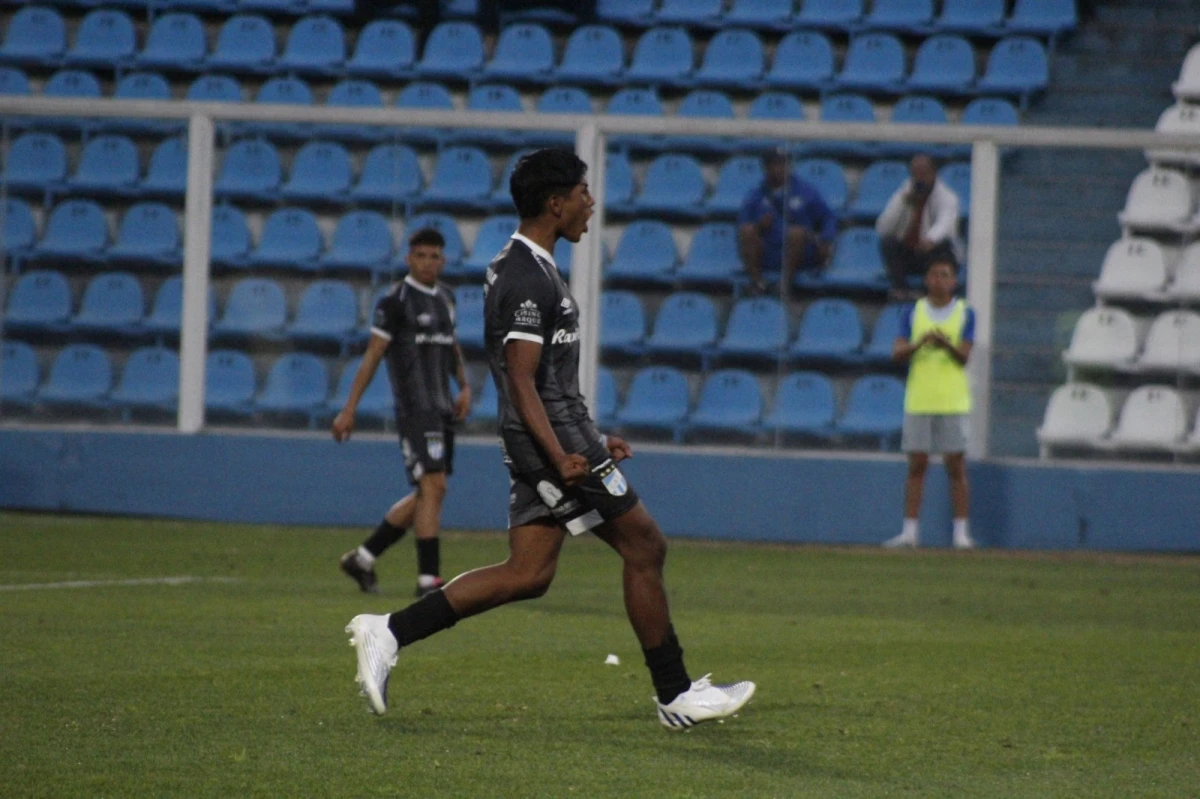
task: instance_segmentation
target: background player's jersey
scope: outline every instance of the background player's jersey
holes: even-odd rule
[[[504,376],[507,367],[504,350],[506,342],[514,338],[542,344],[541,356],[535,376],[535,384],[551,425],[557,428],[588,424],[588,411],[579,390],[578,376],[580,348],[577,306],[549,254],[518,233],[488,266],[485,288],[485,340],[490,368],[498,390],[498,411],[501,436],[509,459],[519,471],[545,467],[544,459],[520,419],[509,397]]]
[[[398,418],[435,414],[450,422],[454,417],[449,380],[456,370],[455,339],[455,304],[452,292],[439,282],[433,289],[408,276],[380,300],[375,309],[371,333],[389,340],[386,357]]]

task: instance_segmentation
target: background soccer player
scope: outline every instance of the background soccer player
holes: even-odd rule
[[[438,529],[454,452],[454,423],[467,417],[471,403],[462,354],[455,340],[455,310],[452,292],[437,281],[444,263],[444,237],[434,229],[420,229],[409,238],[408,276],[379,301],[374,313],[369,343],[353,382],[345,405],[332,423],[332,435],[339,443],[348,440],[353,430],[357,405],[385,356],[394,396],[397,426],[409,481],[416,490],[393,505],[372,535],[362,545],[341,557],[340,568],[366,592],[376,592],[375,559],[401,538],[409,526],[414,527],[418,566],[417,596],[421,596],[441,586]],[[452,400],[449,377],[454,373],[460,389]]]
[[[674,730],[736,713],[754,694],[753,682],[718,687],[705,678],[692,682],[684,665],[683,651],[672,628],[663,578],[667,541],[616,464],[632,454],[624,440],[596,432],[578,387],[579,341],[578,309],[551,256],[558,237],[577,242],[586,230],[594,202],[585,183],[586,164],[568,150],[542,149],[522,158],[511,175],[510,190],[521,220],[518,232],[488,267],[485,291],[485,337],[490,367],[499,391],[500,436],[511,479],[509,518],[510,556],[505,562],[466,573],[402,611],[387,615],[358,615],[347,628],[357,652],[358,678],[374,712],[385,713],[388,676],[399,649],[455,625],[458,621],[510,602],[542,596],[550,587],[566,532],[577,535],[590,530],[613,548],[622,559],[625,606],[656,688],[660,723]]]

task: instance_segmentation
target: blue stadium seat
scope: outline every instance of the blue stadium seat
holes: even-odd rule
[[[218,197],[237,198],[261,201],[274,200],[278,195],[282,174],[278,152],[272,144],[264,139],[249,139],[235,142],[225,153],[214,187],[214,192]]]
[[[260,88],[255,98],[255,103],[312,106],[314,101],[311,89],[304,81],[297,78],[277,76],[266,81]],[[281,122],[239,122],[232,125],[235,135],[255,135],[269,137],[275,139],[290,139],[301,140],[309,138],[312,132],[311,125],[307,123]]]
[[[948,116],[945,108],[940,101],[931,96],[911,95],[900,99],[892,108],[891,123],[896,124],[948,125]],[[906,158],[922,153],[937,157],[945,153],[945,145],[919,142],[880,142],[879,153],[883,157]]]
[[[31,132],[20,135],[12,144],[8,151],[2,181],[10,191],[47,191],[60,186],[67,178],[67,153],[63,143],[55,134]]]
[[[590,96],[583,89],[566,86],[557,86],[547,89],[537,102],[536,109],[537,113],[582,114],[593,114]],[[574,148],[575,133],[571,131],[530,131],[525,134],[525,141],[531,146],[553,146]],[[507,195],[508,189],[506,183],[502,187]]]
[[[832,433],[836,402],[833,386],[828,377],[817,372],[801,371],[790,374],[780,382],[771,409],[763,420],[763,428],[768,431],[778,431],[783,433],[827,437]]]
[[[145,304],[141,284],[135,276],[127,272],[108,272],[93,277],[84,290],[78,313],[69,321],[72,328],[89,333],[103,333],[123,335],[132,335],[138,332],[145,312]]]
[[[127,196],[137,192],[140,171],[136,146],[128,137],[115,135],[104,135],[90,139],[83,147],[76,172],[67,182],[68,188],[73,195],[110,195]]]
[[[426,39],[422,56],[417,65],[417,72],[424,77],[439,77],[460,81],[479,72],[483,65],[484,51],[482,35],[477,27],[471,22],[451,22],[441,22],[433,28]]]
[[[727,29],[716,34],[707,45],[701,65],[695,76],[697,84],[742,89],[754,85],[763,78],[765,66],[765,55],[763,43],[759,36],[752,31],[736,29]]]
[[[796,17],[797,26],[808,28],[823,28],[841,30],[846,30],[852,27],[862,18],[864,9],[864,0],[804,0],[800,10]]]
[[[652,333],[646,343],[646,352],[659,356],[689,356],[702,359],[710,353],[716,344],[718,333],[718,320],[716,307],[711,298],[698,292],[683,291],[670,294],[658,309]]]
[[[739,278],[742,267],[738,251],[737,230],[735,225],[726,223],[707,223],[694,233],[685,258],[677,276],[683,284],[722,287],[730,287]]]
[[[965,219],[970,216],[971,163],[951,163],[943,166],[939,171],[939,178],[959,197],[959,208],[961,217]]]
[[[463,348],[479,352],[484,346],[484,295],[482,286],[460,286],[455,290],[456,308],[456,332],[459,342]]]
[[[382,421],[394,419],[394,401],[392,391],[386,369],[380,368],[376,372],[361,397],[356,409],[358,416]],[[326,402],[325,409],[326,415],[334,415],[340,412],[348,399],[353,382],[362,361],[362,357],[356,357],[347,362],[343,368],[333,396]]]
[[[347,73],[354,76],[402,79],[411,75],[416,56],[415,38],[410,27],[404,21],[383,19],[370,22],[359,32],[354,53],[345,66]]]
[[[60,202],[50,214],[45,226],[42,238],[35,247],[32,254],[37,259],[98,262],[103,259],[105,250],[110,242],[108,224],[103,211],[99,205],[89,200],[73,199]]]
[[[244,267],[248,262],[251,245],[251,238],[248,223],[243,213],[235,207],[226,204],[214,205],[212,213],[210,259],[213,265],[231,268]]]
[[[302,18],[291,29],[284,50],[278,61],[278,66],[283,69],[303,74],[327,75],[341,71],[346,61],[345,32],[339,22],[331,17],[323,15],[315,15]]]
[[[870,339],[863,352],[863,359],[869,363],[880,364],[888,364],[892,362],[892,351],[895,340],[900,336],[903,318],[909,308],[907,304],[893,303],[883,307],[876,319]]]
[[[617,30],[606,25],[588,25],[575,30],[568,39],[556,75],[559,81],[587,84],[615,84],[621,77],[624,67],[623,42]]]
[[[834,94],[823,98],[821,105],[821,122],[845,122],[876,123],[875,110],[869,99],[858,94]],[[813,141],[808,144],[808,151],[835,156],[853,158],[872,158],[877,150],[877,144],[868,142],[830,141]]]
[[[60,351],[52,364],[48,379],[38,392],[38,401],[52,406],[101,408],[107,405],[107,397],[113,386],[112,363],[107,353],[101,348],[93,344],[71,344]]]
[[[836,213],[840,214],[844,210],[848,196],[848,182],[843,168],[837,161],[821,158],[810,158],[799,161],[796,165],[795,173],[799,178],[817,189],[827,206]]]
[[[850,227],[839,233],[829,268],[821,275],[814,278],[797,275],[797,285],[804,287],[814,285],[846,290],[878,291],[887,290],[888,283],[881,255],[878,237],[873,227]]]
[[[179,267],[182,262],[181,235],[175,213],[169,206],[156,202],[143,202],[131,206],[122,217],[114,244],[106,254],[111,262],[146,264],[168,267]]]
[[[15,67],[0,67],[0,96],[27,96],[32,94],[28,77],[24,71]],[[10,126],[19,120],[14,119],[7,120]]]
[[[181,328],[182,312],[182,277],[172,276],[163,282],[156,291],[151,310],[143,322],[143,329],[158,336],[178,335]],[[210,326],[217,317],[215,298],[210,286],[207,320]]]
[[[989,97],[983,97],[972,100],[964,109],[960,118],[960,124],[992,126],[997,125],[1019,125],[1019,116],[1015,107],[1009,102],[1001,98]]]
[[[628,390],[624,403],[616,414],[616,422],[622,426],[666,431],[678,439],[689,408],[689,389],[686,377],[676,368],[658,366],[643,368],[635,374]]]
[[[490,84],[473,87],[467,94],[467,110],[476,111],[501,112],[520,114],[525,112],[520,94],[514,87],[503,84]],[[508,148],[517,147],[524,143],[527,135],[523,131],[507,130],[498,127],[487,129],[474,129],[466,128],[458,129],[451,138],[457,143],[468,143],[500,148]]]
[[[114,99],[133,100],[149,100],[164,101],[173,99],[170,84],[162,75],[152,72],[129,72],[117,82],[113,95]],[[98,121],[98,127],[105,129],[150,136],[168,134],[182,129],[185,125],[179,121],[128,118],[111,118]]]
[[[298,15],[305,11],[306,0],[237,0],[238,10],[244,12],[253,11],[275,16],[282,15]]]
[[[195,14],[177,12],[164,14],[156,18],[149,30],[144,48],[136,57],[136,63],[142,67],[194,71],[202,69],[207,56],[207,39],[203,23]]]
[[[903,420],[904,384],[894,377],[879,375],[867,375],[856,380],[851,389],[844,415],[835,423],[835,432],[846,435],[875,437],[880,440],[881,448],[885,448],[899,436]]]
[[[64,330],[72,311],[72,296],[70,287],[65,277],[59,272],[51,270],[33,270],[20,275],[11,289],[3,322],[6,330],[15,331],[25,330],[55,332]]]
[[[635,293],[628,291],[609,290],[602,293],[600,313],[600,346],[605,352],[636,356],[641,353],[646,332],[646,323],[645,314],[641,301]]]
[[[1009,31],[1054,37],[1074,30],[1078,23],[1076,0],[1015,0],[1013,11],[1006,24]]]
[[[933,0],[874,0],[871,11],[861,23],[864,28],[876,30],[892,30],[913,33],[926,33],[933,22],[934,6]]]
[[[597,0],[596,7],[596,16],[600,19],[621,24],[647,26],[653,23],[655,0]]]
[[[404,243],[397,254],[398,263],[404,264],[408,251],[407,238],[420,229],[428,227],[437,230],[443,237],[446,243],[443,250],[448,270],[458,267],[462,262],[465,252],[465,245],[455,219],[446,213],[428,212],[411,217],[407,221]]]
[[[880,160],[869,165],[860,178],[855,197],[847,210],[847,216],[855,220],[872,221],[880,214],[892,196],[908,177],[908,165],[902,160]]]
[[[79,24],[74,44],[65,56],[65,63],[77,66],[110,68],[132,61],[136,47],[136,36],[133,22],[125,12],[112,9],[98,9],[88,13]]]
[[[295,340],[325,342],[342,345],[346,344],[355,333],[358,323],[358,302],[353,288],[346,282],[339,280],[317,280],[309,284],[298,301],[295,317],[286,330],[288,336]]]
[[[806,310],[800,324],[796,339],[790,348],[789,355],[793,360],[849,362],[855,361],[863,343],[863,328],[862,321],[856,306],[848,300],[827,298],[814,301]]]
[[[886,33],[866,33],[852,38],[845,57],[843,68],[834,81],[838,89],[880,93],[892,93],[900,91],[905,75],[905,59],[903,46],[897,37]]]
[[[629,83],[670,84],[675,85],[689,82],[694,68],[693,43],[686,29],[678,27],[654,27],[642,34],[636,43],[630,65],[624,77]]]
[[[464,262],[464,275],[469,278],[483,278],[489,263],[508,243],[519,224],[519,217],[507,214],[488,217],[481,223],[470,255]]]
[[[339,221],[333,232],[330,247],[320,258],[321,269],[337,271],[360,271],[374,274],[391,272],[392,234],[387,220],[377,212],[365,210],[357,210],[346,214]]]
[[[734,120],[735,116],[733,104],[729,97],[722,92],[705,89],[696,89],[685,96],[676,110],[676,116],[681,118],[720,119]],[[735,150],[740,150],[744,145],[744,141],[739,138],[708,136],[672,135],[664,139],[664,147],[696,153],[725,153]]]
[[[693,431],[735,432],[752,435],[758,432],[763,412],[763,397],[758,381],[750,372],[740,369],[723,369],[710,373],[701,388],[696,407],[688,419],[688,426]]]
[[[48,66],[58,63],[66,49],[66,28],[63,18],[52,8],[32,6],[17,10],[9,20],[3,41],[0,45],[0,60],[6,63]]]
[[[681,25],[688,27],[719,27],[722,23],[723,0],[661,0],[661,4],[655,13],[655,22],[661,24]]]
[[[168,411],[176,409],[178,399],[180,366],[177,353],[162,346],[140,347],[131,353],[124,366],[120,380],[111,394],[111,401],[121,407],[129,409],[150,409]]]
[[[724,356],[775,360],[789,339],[789,323],[785,309],[777,299],[765,297],[739,299],[734,305],[727,324],[725,333],[718,345],[719,353]]]
[[[795,31],[785,36],[777,45],[771,67],[765,76],[765,85],[783,88],[820,89],[830,85],[834,72],[834,56],[832,44],[825,35],[812,31]]]
[[[975,81],[976,73],[974,48],[968,40],[959,35],[936,35],[925,39],[917,49],[912,72],[907,81],[907,89],[942,94],[959,94],[970,90]]]
[[[363,164],[359,181],[350,192],[351,198],[358,202],[389,205],[411,199],[422,191],[424,180],[416,154],[411,148],[403,145],[381,144],[369,151]]]
[[[614,376],[610,369],[600,366],[597,371],[596,395],[594,399],[594,408],[597,424],[604,426],[609,426],[615,423],[615,418],[619,404],[619,397]]]
[[[755,156],[743,156],[731,157],[723,164],[718,172],[713,192],[706,202],[706,208],[711,214],[725,216],[736,215],[748,193],[762,183],[764,175],[761,159]]]
[[[0,230],[0,253],[10,258],[23,255],[34,245],[37,233],[35,220],[29,205],[22,200],[7,196],[4,202],[3,211],[3,226]]]
[[[1003,30],[1006,0],[943,0],[942,10],[935,23],[936,29],[940,31],[982,36],[999,36]]]
[[[655,116],[664,116],[665,110],[655,88],[631,88],[627,87],[619,90],[611,96],[606,108],[606,113],[610,115]],[[641,149],[658,149],[662,147],[663,137],[655,134],[614,134],[609,137],[610,145]]]
[[[418,81],[409,84],[399,92],[396,102],[397,108],[454,110],[454,100],[448,91],[442,84]],[[396,130],[397,135],[409,141],[434,145],[439,144],[451,134],[445,129],[428,127],[407,127]]]
[[[658,221],[638,220],[627,226],[621,236],[614,255],[605,272],[608,281],[635,284],[668,284],[674,281],[674,272],[678,259],[676,247],[671,229],[667,224]]]
[[[491,373],[487,372],[484,376],[480,390],[473,404],[469,419],[473,423],[496,422],[498,415],[498,393]]]
[[[375,108],[384,108],[382,93],[377,85],[367,80],[348,79],[335,84],[326,100],[326,107]],[[313,127],[313,136],[317,138],[367,142],[375,142],[389,138],[389,131],[385,128],[366,125],[342,124],[318,124]]]
[[[483,209],[489,206],[493,179],[490,161],[486,153],[475,147],[456,146],[447,148],[439,153],[435,163],[433,176],[421,199],[423,205],[435,207],[458,209]]]
[[[250,357],[244,353],[232,350],[213,350],[207,355],[205,377],[205,403],[207,411],[227,414],[246,415],[252,412],[256,385],[255,369]]]
[[[258,246],[251,254],[249,260],[252,266],[311,271],[317,268],[317,261],[323,248],[323,238],[312,211],[300,208],[282,208],[270,214],[264,223]]]
[[[238,14],[227,19],[220,29],[214,49],[206,59],[206,68],[247,73],[264,72],[273,69],[276,55],[275,30],[271,23],[262,16],[247,14]]]
[[[633,170],[628,156],[622,152],[609,152],[606,157],[605,188],[605,207],[608,214],[614,215],[629,214],[633,212],[633,196],[635,189]]]
[[[347,201],[353,177],[350,157],[345,148],[338,144],[330,142],[313,141],[304,145],[295,155],[289,180],[281,187],[280,194],[284,199],[300,201],[334,203]]]
[[[494,187],[489,197],[489,205],[493,211],[506,213],[513,212],[515,208],[512,202],[509,183],[513,172],[521,157],[533,151],[530,147],[514,152],[509,158],[500,181]],[[571,143],[561,145],[573,150],[573,134]]]
[[[541,25],[529,23],[519,23],[508,26],[501,32],[496,44],[493,56],[484,68],[484,76],[490,79],[529,82],[540,82],[552,79],[554,68],[554,44],[548,31]]]
[[[635,198],[635,210],[641,214],[666,215],[696,218],[702,215],[706,185],[700,165],[691,155],[665,154],[655,159],[647,169],[640,194]]]
[[[6,340],[0,343],[0,405],[15,406],[28,406],[33,403],[40,377],[40,370],[36,354],[31,346],[23,342]]]
[[[1045,90],[1048,86],[1049,74],[1048,58],[1045,48],[1038,40],[1025,36],[1012,36],[1001,40],[995,45],[989,55],[985,72],[976,85],[980,93],[1019,95],[1024,103],[1032,95]]]
[[[172,10],[190,11],[226,15],[232,14],[237,10],[238,0],[166,0]]]
[[[241,86],[234,77],[222,75],[202,75],[194,80],[187,91],[186,100],[198,102],[242,102]]]
[[[793,23],[793,0],[733,0],[724,17],[725,24],[757,28],[769,28],[783,30],[790,29]]]
[[[61,69],[56,72],[43,84],[42,95],[46,97],[62,98],[99,99],[102,95],[100,84],[95,75],[88,71],[76,69]],[[42,131],[60,130],[74,132],[92,127],[98,120],[75,117],[26,117],[28,127]]]
[[[244,278],[234,285],[221,316],[213,325],[213,335],[227,337],[262,336],[267,337],[281,337],[285,325],[287,314],[287,303],[282,287],[274,280],[263,278]]]

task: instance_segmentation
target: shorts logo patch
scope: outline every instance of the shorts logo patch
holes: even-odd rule
[[[547,507],[552,509],[559,504],[563,498],[563,493],[553,484],[548,481],[543,480],[538,482],[536,489],[539,495]]]
[[[426,450],[431,460],[442,460],[444,453],[444,446],[442,434],[426,434]]]
[[[617,497],[624,496],[628,490],[628,485],[622,473],[614,466],[611,471],[607,473],[601,478],[603,484],[608,492],[612,495]]]

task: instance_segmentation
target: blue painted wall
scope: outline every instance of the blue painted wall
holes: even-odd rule
[[[373,526],[390,503],[407,491],[396,442],[360,439],[338,447],[327,439],[289,436],[0,430],[0,507],[286,524]],[[659,450],[640,451],[624,470],[668,535],[767,541],[876,544],[899,531],[904,461],[895,457],[748,456]],[[1038,463],[982,462],[971,465],[973,535],[986,546],[1006,548],[1200,551],[1200,470],[1049,466]],[[457,448],[455,473],[443,519],[447,528],[503,528],[509,484],[496,445],[464,442]],[[936,467],[928,475],[921,536],[927,545],[950,545],[950,513],[944,473]]]

